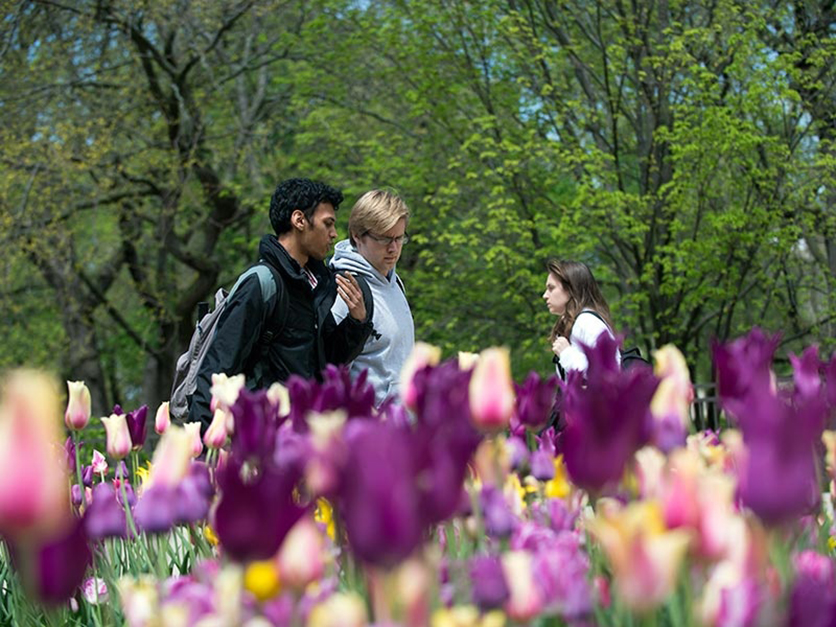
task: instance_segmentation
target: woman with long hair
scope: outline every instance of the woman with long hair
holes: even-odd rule
[[[547,262],[548,276],[543,297],[550,312],[558,317],[549,337],[558,373],[564,380],[567,372],[572,370],[586,374],[588,363],[581,345],[594,346],[602,334],[606,333],[613,337],[611,315],[606,301],[590,269],[586,264],[574,261],[552,259]],[[616,359],[621,358],[616,350]]]

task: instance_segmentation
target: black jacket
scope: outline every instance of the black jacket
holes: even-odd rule
[[[248,388],[266,387],[275,382],[285,382],[292,373],[307,378],[321,378],[321,373],[327,364],[344,364],[353,360],[361,351],[372,329],[371,321],[358,322],[348,315],[338,326],[330,311],[337,296],[335,275],[323,262],[311,259],[307,267],[319,279],[316,288],[312,289],[304,271],[279,243],[275,236],[267,235],[260,241],[259,258],[279,273],[283,284],[277,286],[277,290],[286,290],[287,309],[284,317],[277,306],[278,292],[265,302],[258,277],[254,275],[247,277],[232,293],[219,320],[216,334],[200,367],[196,389],[190,405],[189,421],[202,421],[207,427],[212,417],[209,411],[211,380],[212,373],[246,374]],[[269,328],[274,334],[268,341],[264,334]]]

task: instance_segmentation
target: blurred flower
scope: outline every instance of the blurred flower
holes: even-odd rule
[[[741,403],[738,413],[746,450],[739,473],[739,494],[744,504],[751,509],[767,524],[779,524],[809,512],[818,503],[820,496],[816,467],[815,446],[821,439],[826,410],[823,399],[810,399],[803,403],[792,405],[766,390],[750,393],[746,403]]]
[[[271,599],[278,595],[281,589],[281,582],[279,572],[276,565],[273,560],[263,560],[252,562],[247,566],[244,575],[244,588],[253,594],[257,600],[264,601]]]
[[[170,405],[169,401],[164,401],[159,406],[155,415],[155,430],[157,434],[162,435],[167,430],[171,423],[170,412]]]
[[[832,625],[836,614],[836,582],[833,559],[810,550],[805,550],[793,556],[793,563],[796,573],[790,596],[789,625],[794,626]]]
[[[267,393],[268,400],[277,407],[278,415],[280,417],[284,417],[288,415],[290,411],[290,396],[287,387],[277,381],[268,388]]]
[[[432,617],[431,627],[505,627],[507,621],[505,615],[500,611],[496,610],[481,614],[476,607],[468,605],[463,606],[459,605],[451,608],[443,608],[436,611]]]
[[[87,510],[84,520],[87,535],[92,539],[97,540],[109,537],[126,537],[127,533],[126,520],[126,514],[124,508],[117,499],[115,489],[111,483],[100,483],[92,489],[92,501]]]
[[[402,398],[404,405],[410,409],[415,409],[419,395],[417,390],[413,384],[413,379],[416,373],[427,366],[435,366],[441,361],[441,349],[422,342],[416,342],[410,355],[402,368],[400,377],[401,381]]]
[[[196,458],[203,452],[203,444],[201,438],[201,429],[202,423],[198,422],[189,422],[183,424],[183,427],[190,438],[191,446],[191,457]]]
[[[270,466],[265,466],[254,476],[242,478],[242,464],[232,457],[223,469],[219,469],[217,479],[221,497],[214,511],[213,527],[226,553],[234,559],[243,562],[251,560],[268,559],[275,554],[289,530],[303,514],[305,510],[294,502],[293,492],[301,471],[287,470],[280,473]]]
[[[93,473],[100,475],[104,475],[108,470],[108,465],[105,456],[98,451],[94,449],[92,455],[91,468]]]
[[[9,373],[3,382],[0,406],[0,533],[7,539],[23,542],[50,538],[66,530],[71,515],[70,508],[67,469],[61,444],[64,439],[60,422],[60,403],[55,382],[47,376],[36,371],[19,370]]]
[[[653,440],[657,447],[665,453],[670,452],[675,446],[684,446],[690,422],[690,406],[694,395],[687,364],[681,352],[674,345],[667,345],[654,352],[654,371],[660,381],[650,405],[655,424]]]
[[[722,406],[735,415],[741,406],[745,406],[746,398],[753,387],[759,391],[773,389],[773,377],[771,366],[774,354],[780,339],[780,335],[768,336],[760,329],[756,327],[747,336],[726,344],[713,343],[712,349],[717,375],[717,391]]]
[[[554,471],[554,477],[546,483],[544,487],[544,493],[547,498],[554,499],[560,499],[565,498],[571,494],[572,488],[568,478],[562,455],[559,455],[552,460]]]
[[[237,401],[240,391],[245,388],[246,379],[244,374],[238,374],[230,377],[223,373],[214,373],[211,378],[211,386],[210,390],[212,397],[210,409],[214,412],[217,409],[230,409]]]
[[[696,610],[703,624],[708,626],[725,627],[739,626],[747,627],[759,624],[757,620],[763,594],[759,589],[755,580],[745,575],[738,566],[728,561],[722,561],[711,568],[701,596],[696,605]]]
[[[106,583],[103,579],[95,577],[88,577],[83,583],[81,588],[82,594],[87,602],[96,605],[109,601],[108,589]]]
[[[381,566],[391,566],[404,559],[418,546],[422,539],[422,517],[414,484],[415,474],[412,455],[412,442],[407,433],[386,423],[364,423],[349,438],[349,456],[341,492],[342,513],[351,546],[356,556],[365,562]]]
[[[227,439],[227,431],[228,411],[220,408],[217,408],[214,413],[213,419],[210,425],[207,429],[203,437],[203,442],[209,449],[217,449],[223,446]]]
[[[506,348],[490,348],[482,351],[474,368],[469,385],[469,402],[472,421],[481,430],[490,432],[507,428],[514,409],[515,397],[510,366],[510,351]]]
[[[85,428],[89,422],[91,415],[91,396],[89,390],[83,381],[67,381],[69,393],[68,404],[65,413],[65,423],[68,428],[72,430],[80,430]]]
[[[543,606],[541,594],[534,580],[531,555],[527,551],[515,550],[504,553],[501,558],[503,570],[509,590],[509,597],[505,604],[504,610],[510,618],[519,622],[524,623],[529,621],[539,614]]]
[[[599,540],[612,568],[614,580],[622,601],[631,609],[640,612],[652,610],[664,601],[674,589],[680,566],[687,550],[690,537],[688,532],[680,530],[665,530],[660,507],[654,502],[632,503],[620,511],[604,511],[586,524],[591,534]]]
[[[193,439],[193,435],[187,432],[185,428],[177,426],[171,426],[161,437],[154,452],[150,475],[145,485],[146,489],[156,484],[172,487],[177,485],[186,475],[191,464]]]
[[[307,627],[365,627],[367,623],[366,607],[364,601],[357,594],[345,593],[338,593],[328,597],[325,601],[315,606],[308,617]]]
[[[122,611],[125,617],[128,627],[151,627],[159,622],[159,595],[156,584],[156,580],[150,575],[142,575],[138,578],[123,577],[117,584]]]
[[[69,473],[73,475],[76,471],[76,446],[73,440],[73,436],[68,436],[64,443],[64,458],[66,462]]]
[[[22,577],[25,588],[36,598],[45,604],[56,605],[66,602],[75,592],[82,582],[85,573],[92,560],[92,556],[85,533],[83,519],[75,519],[59,534],[38,545],[10,544],[12,560]]]
[[[545,426],[550,418],[558,385],[558,378],[554,375],[542,380],[537,372],[531,371],[522,385],[515,385],[516,397],[517,398],[513,422],[519,423],[533,431],[537,431]]]
[[[263,460],[271,457],[274,450],[278,425],[275,408],[264,390],[252,392],[242,388],[235,403],[231,408],[234,418],[235,428],[231,446],[232,454],[240,463],[249,459]]]
[[[819,359],[818,354],[818,350],[816,346],[810,346],[804,350],[801,357],[798,357],[792,353],[789,354],[789,360],[793,367],[794,375],[795,393],[802,398],[814,398],[818,396],[822,388],[821,374],[822,364]]]
[[[500,559],[496,556],[488,555],[474,556],[470,562],[469,571],[472,587],[472,602],[483,611],[491,609],[501,608],[509,596],[509,591]]]
[[[139,450],[143,448],[147,433],[146,428],[146,424],[148,409],[147,405],[143,405],[126,415],[126,420],[133,450]]]
[[[310,516],[303,516],[291,529],[285,538],[278,553],[276,562],[283,582],[292,588],[302,590],[309,584],[320,579],[324,573],[325,567],[324,557],[325,547],[323,536]]]
[[[100,418],[105,427],[107,439],[106,449],[108,454],[113,458],[118,460],[126,457],[131,450],[132,446],[129,431],[125,414],[118,414],[114,413],[109,417]]]
[[[530,463],[531,475],[540,481],[547,481],[555,478],[555,460],[554,456],[542,448],[538,448],[531,456]]]
[[[570,374],[564,386],[564,410],[567,424],[563,437],[564,463],[574,484],[591,491],[598,491],[608,483],[619,481],[627,462],[649,439],[653,422],[648,408],[659,381],[646,368],[618,369],[612,364],[610,356],[616,346],[615,340],[603,335],[593,348],[585,348],[589,363],[586,381],[579,375]]]
[[[502,492],[492,485],[487,485],[482,488],[480,495],[480,501],[487,534],[495,538],[505,538],[510,535],[517,522],[516,518],[511,511],[504,497]]]
[[[174,487],[161,483],[157,483],[144,490],[134,509],[133,514],[137,527],[142,531],[151,534],[168,532],[175,524],[176,509],[176,492]]]
[[[479,355],[478,353],[463,351],[459,351],[457,355],[457,362],[460,370],[470,370],[475,367],[479,359]]]
[[[522,438],[512,436],[504,440],[508,460],[511,469],[517,470],[525,466],[528,462],[529,456],[529,452],[527,444]]]

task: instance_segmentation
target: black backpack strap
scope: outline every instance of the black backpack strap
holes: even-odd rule
[[[590,309],[585,309],[580,312],[576,318],[585,313],[591,314],[597,318],[612,332],[609,325],[603,317],[599,313],[594,310]]]
[[[352,273],[358,284],[362,292],[367,316],[366,320],[372,320],[374,312],[374,299],[367,281],[366,278],[359,274]]]
[[[287,320],[289,308],[287,290],[281,275],[271,264],[267,263],[263,260],[259,260],[259,265],[263,265],[271,271],[276,287],[276,299],[274,308],[269,314],[268,324],[263,332],[261,340],[262,353],[266,353],[267,348],[284,327]]]

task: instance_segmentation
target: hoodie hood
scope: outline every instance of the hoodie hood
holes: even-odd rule
[[[384,276],[367,261],[351,244],[350,240],[346,239],[338,242],[335,246],[334,255],[331,261],[331,266],[338,270],[346,270],[356,274],[363,275],[369,283],[376,283],[385,285],[389,285],[395,281],[396,270],[394,268],[389,277]]]

